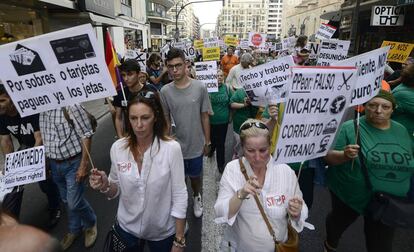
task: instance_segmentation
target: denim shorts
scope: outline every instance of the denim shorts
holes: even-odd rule
[[[203,155],[200,156],[192,159],[184,159],[185,176],[194,177],[199,177],[202,175],[203,161]]]

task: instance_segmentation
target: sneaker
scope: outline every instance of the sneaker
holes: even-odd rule
[[[195,217],[197,218],[201,217],[203,212],[203,208],[202,199],[200,194],[197,194],[199,195],[194,197],[193,208]]]
[[[97,225],[95,222],[94,226],[85,229],[85,244],[84,244],[86,248],[90,247],[95,243],[97,236]]]
[[[57,225],[61,217],[61,210],[59,209],[50,209],[49,212],[49,219],[47,225],[48,228],[52,228]]]
[[[79,235],[78,234],[68,233],[67,232],[63,238],[60,243],[61,246],[63,250],[67,250],[73,243]]]

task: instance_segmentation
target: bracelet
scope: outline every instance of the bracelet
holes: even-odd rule
[[[186,246],[186,242],[185,237],[177,238],[179,237],[174,237],[173,245],[180,248],[185,248]]]
[[[109,192],[111,187],[111,183],[109,182],[108,181],[108,185],[105,190],[102,190],[101,188],[100,193],[101,193],[105,194]]]
[[[241,194],[241,189],[237,191],[237,198],[241,200],[249,199],[251,197],[245,196],[247,197],[242,197]]]

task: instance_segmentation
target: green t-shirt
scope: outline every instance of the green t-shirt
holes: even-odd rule
[[[407,86],[404,84],[400,84],[392,92],[397,102],[397,106],[392,115],[392,119],[400,123],[407,128],[412,141],[414,147],[414,88]]]
[[[243,108],[234,110],[233,119],[233,130],[238,134],[240,134],[240,127],[247,119],[251,118],[255,118],[258,110],[258,108],[254,106],[250,106]],[[246,96],[247,98],[246,92],[242,89],[237,89],[232,96],[230,100],[231,103],[244,103],[244,100]]]
[[[222,83],[219,87],[218,92],[210,93],[209,92],[210,100],[214,114],[213,116],[210,116],[210,124],[216,125],[217,124],[224,124],[228,123],[229,119],[229,107],[231,94],[230,92],[230,88],[223,84]]]
[[[399,196],[406,196],[410,186],[410,178],[414,171],[414,165],[413,152],[410,139],[407,130],[399,123],[391,120],[391,125],[389,129],[383,130],[375,128],[366,122],[365,115],[360,120],[360,138],[364,160],[369,173],[370,180],[373,186],[373,191],[384,191]],[[328,186],[333,193],[354,210],[362,214],[371,198],[371,193],[367,188],[358,157],[356,158],[352,168],[352,160],[337,166],[330,166],[328,170]],[[351,144],[355,144],[355,137],[354,124],[351,119],[343,124],[336,141],[334,150],[343,150],[346,145]]]

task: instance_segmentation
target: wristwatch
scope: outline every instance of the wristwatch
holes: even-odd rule
[[[186,247],[186,240],[184,236],[182,237],[177,237],[175,236],[174,238],[173,245],[177,247],[182,248]]]
[[[249,198],[247,195],[246,197],[242,197],[241,193],[241,189],[237,191],[237,198],[241,200],[249,199]]]

